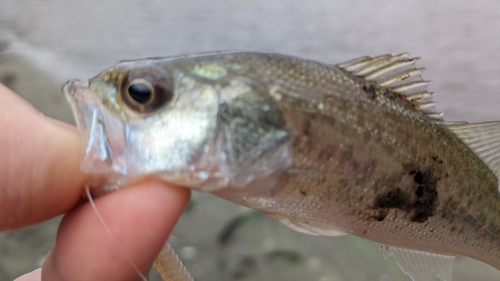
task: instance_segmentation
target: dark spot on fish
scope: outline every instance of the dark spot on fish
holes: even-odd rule
[[[443,164],[443,161],[437,156],[431,156],[432,159],[439,164]]]
[[[419,184],[422,184],[423,182],[423,174],[420,172],[415,172],[414,181]],[[410,174],[412,174],[411,172]]]
[[[416,215],[415,213],[411,219],[412,221],[417,222],[424,222],[428,219],[428,215],[426,213],[422,212],[417,212]]]
[[[368,98],[373,99],[376,97],[376,91],[374,86],[372,85],[366,85],[366,84],[362,86],[362,90],[367,94]]]
[[[233,240],[238,229],[245,224],[245,222],[249,219],[249,215],[241,215],[236,217],[229,221],[219,234],[217,240],[220,245],[225,246],[227,245]]]
[[[377,221],[380,222],[385,220],[388,214],[388,210],[386,209],[380,209],[376,215],[370,218],[372,218],[372,219]]]
[[[434,208],[436,210],[437,198],[437,192],[436,188],[437,180],[433,178],[430,171],[423,172],[419,172],[414,176],[421,175],[420,177],[414,181],[420,184],[415,192],[416,198],[414,206],[415,210],[415,213],[412,219],[414,221],[422,222],[426,221],[428,217],[433,215]]]
[[[419,186],[417,189],[417,191],[415,192],[418,197],[423,196],[424,187],[423,186]]]
[[[413,216],[410,220],[418,222],[423,222],[427,220],[429,216],[432,216],[437,204],[437,194],[436,187],[437,181],[431,175],[430,171],[425,171],[423,172],[419,171],[414,175],[414,180],[418,185],[415,190],[416,199],[413,205]]]
[[[307,196],[307,192],[302,190],[300,190],[300,194],[304,196]]]
[[[408,196],[398,187],[391,191],[383,195],[377,197],[376,206],[380,208],[399,208],[404,205],[406,205],[409,200]]]
[[[362,234],[365,234],[363,235],[367,234],[367,230],[365,228],[362,232]]]
[[[413,177],[413,184],[404,188],[395,186],[387,192],[379,195],[376,199],[375,204],[375,208],[384,210],[394,208],[409,212],[411,221],[421,223],[427,221],[427,219],[435,214],[437,207],[437,200],[438,194],[436,187],[439,178],[433,175],[433,169],[420,169],[413,163],[407,163],[403,164],[403,168],[408,174],[408,175]],[[382,221],[385,219],[386,215],[379,210],[379,214],[374,218],[378,221]]]

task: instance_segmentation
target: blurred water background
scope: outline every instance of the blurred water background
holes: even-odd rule
[[[60,94],[60,86],[70,78],[89,78],[119,60],[152,56],[162,56],[216,50],[257,50],[284,53],[331,63],[339,63],[359,56],[406,52],[423,58],[418,64],[427,68],[423,78],[434,81],[429,89],[436,92],[437,110],[445,113],[445,119],[475,121],[500,120],[500,2],[493,0],[422,0],[416,1],[382,0],[378,1],[302,0],[153,0],[149,1],[129,0],[0,0],[0,81],[32,103],[44,114],[73,123],[69,108]],[[196,280],[211,281],[239,280],[356,281],[409,281],[392,259],[384,260],[377,244],[354,237],[316,237],[294,232],[262,215],[206,194],[196,193],[175,229],[171,242]],[[53,244],[59,217],[45,223],[15,231],[0,233],[0,280],[10,280],[41,265],[44,256]],[[499,280],[500,272],[482,263],[465,258],[456,258],[453,271],[453,281],[485,280]]]

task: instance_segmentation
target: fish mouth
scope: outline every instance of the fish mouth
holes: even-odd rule
[[[62,91],[71,108],[79,133],[82,143],[82,147],[84,151],[84,158],[81,164],[81,170],[90,176],[87,184],[92,187],[104,187],[108,190],[110,186],[116,187],[124,182],[124,168],[116,165],[115,156],[113,151],[113,147],[117,147],[116,140],[110,139],[117,132],[109,132],[106,127],[106,123],[109,123],[110,115],[103,107],[98,95],[89,88],[89,81],[75,80],[70,80],[63,86]],[[123,126],[114,129],[123,130]],[[123,134],[123,131],[117,134]],[[118,122],[114,122],[114,126]]]

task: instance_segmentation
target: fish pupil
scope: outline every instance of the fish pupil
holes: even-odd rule
[[[131,84],[128,88],[128,92],[131,98],[135,100],[136,102],[140,103],[144,103],[148,101],[151,97],[152,93],[151,88],[147,85],[143,83],[133,83],[135,84]]]

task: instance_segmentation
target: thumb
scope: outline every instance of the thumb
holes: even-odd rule
[[[59,228],[55,246],[48,255],[42,267],[42,280],[141,280],[138,274],[130,263],[130,259],[140,271],[147,273],[183,210],[189,198],[189,189],[148,181],[106,195],[95,200],[96,207],[116,239],[116,242],[102,225],[90,204],[84,204],[65,215]]]

